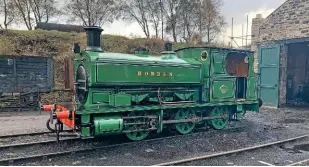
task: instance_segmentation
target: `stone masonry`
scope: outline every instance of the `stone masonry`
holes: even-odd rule
[[[270,15],[264,19],[259,15],[253,21],[253,23],[252,34],[256,36],[252,39],[254,43],[262,43],[265,41],[272,41],[286,39],[306,37],[309,37],[309,0],[288,0]],[[257,25],[260,24],[260,26]]]
[[[255,19],[252,20],[252,50],[255,51],[254,58],[255,59],[254,68],[255,72],[258,72],[258,51],[257,53],[258,46],[258,42],[256,41],[259,41],[260,26],[263,24],[264,20],[264,19],[261,14],[258,14]]]
[[[270,15],[266,18],[262,18],[262,16],[258,13],[257,17],[252,20],[252,50],[257,51],[258,46],[271,41],[275,41],[285,39],[300,38],[305,37],[309,37],[309,0],[287,0],[277,9]],[[255,55],[256,60],[255,65],[255,69],[257,72],[258,62],[258,54]]]
[[[283,45],[284,46],[281,46],[280,56],[280,60],[279,77],[279,81],[280,79],[279,85],[280,83],[279,90],[279,104],[282,105],[286,104],[287,88],[287,73],[288,49],[287,45]]]

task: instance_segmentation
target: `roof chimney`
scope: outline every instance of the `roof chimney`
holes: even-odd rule
[[[256,18],[260,19],[263,18],[262,14],[258,14],[257,13]]]
[[[86,50],[88,51],[101,52],[103,51],[101,47],[101,34],[103,30],[103,29],[99,28],[101,27],[95,26],[91,26],[93,27],[85,27],[85,29],[87,36],[87,48]]]

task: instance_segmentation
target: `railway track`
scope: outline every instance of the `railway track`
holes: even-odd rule
[[[219,157],[226,156],[233,154],[237,154],[255,150],[263,148],[270,147],[275,145],[287,143],[303,139],[309,137],[309,135],[302,135],[304,136],[300,136],[283,140],[278,141],[260,145],[250,147],[234,150],[223,152],[207,155],[196,157],[174,161],[164,163],[153,165],[154,166],[169,166],[180,165],[184,165],[184,166],[188,163],[210,159]],[[291,166],[299,164],[300,162],[289,165]],[[309,158],[308,160],[306,162],[309,162]],[[304,163],[306,161],[302,162]]]
[[[12,144],[4,145],[0,146],[0,150],[6,149],[9,148],[11,149],[24,147],[38,145],[51,144],[55,144],[58,142],[54,140],[43,140],[45,141],[32,142],[20,143],[16,144]],[[73,141],[71,142],[75,141],[82,140],[78,137],[73,137],[75,138],[69,138],[60,140],[61,143],[66,142]]]
[[[56,142],[55,138],[54,133],[48,132],[36,132],[34,133],[20,134],[8,135],[4,136],[0,136],[0,150],[7,148],[12,148],[25,146],[29,146],[39,144],[45,144],[54,143]],[[80,139],[77,134],[75,135],[69,134],[71,135],[62,135],[64,140],[61,141],[75,140]],[[64,131],[67,132],[72,132],[70,131]]]
[[[13,150],[19,148],[28,147],[32,146],[39,145],[56,144],[58,142],[55,140],[55,136],[48,136],[55,134],[51,132],[36,132],[34,133],[20,134],[12,135],[0,136],[0,152],[7,149]],[[72,142],[80,140],[80,137],[77,135],[68,135],[70,136],[62,135],[63,139],[60,140],[60,143],[68,142]],[[64,131],[67,132],[72,132],[70,131]]]
[[[33,136],[44,135],[53,134],[55,133],[51,132],[47,131],[49,132],[40,132],[28,133],[20,134],[4,135],[0,135],[0,141],[1,139],[10,138],[14,138],[28,136]],[[63,131],[66,132],[72,132],[72,130],[66,130],[68,131]]]
[[[41,135],[50,134],[53,132],[35,132],[33,133],[29,133],[19,134],[5,135],[1,135],[0,137],[0,141],[2,139],[9,138],[13,138],[25,136],[32,136]]]
[[[307,159],[305,160],[300,161],[287,165],[288,166],[300,166],[304,165],[304,164],[309,162],[309,159]]]
[[[218,133],[218,131],[213,130],[215,131],[199,132],[186,135],[181,135],[165,136],[146,140],[133,142],[125,141],[127,142],[115,141],[117,142],[109,145],[79,149],[66,151],[62,151],[56,152],[33,155],[21,157],[17,157],[4,159],[0,159],[0,166],[3,165],[7,165],[20,164],[24,162],[34,161],[38,161],[59,156],[76,154],[79,153],[92,152],[90,151],[100,150],[104,149],[117,147],[126,146],[133,144],[141,144],[141,143],[157,141],[165,139],[171,139],[181,137],[192,136],[196,136],[205,134]],[[22,147],[31,146],[41,144],[46,144],[55,143],[55,141],[41,141],[43,142],[33,143],[24,143],[15,145],[1,146],[0,145],[0,150],[1,152],[1,148],[6,149],[12,149]],[[238,131],[244,128],[243,126],[239,127],[235,127],[227,129],[222,132],[229,132]],[[72,140],[77,141],[81,139],[70,139],[66,141]]]

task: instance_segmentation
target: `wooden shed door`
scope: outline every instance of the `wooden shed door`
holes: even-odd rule
[[[263,46],[259,48],[259,73],[261,74],[260,79],[260,92],[259,90],[260,97],[263,101],[263,104],[266,106],[278,107],[279,99],[279,69],[280,49],[280,45],[272,45],[270,46]]]

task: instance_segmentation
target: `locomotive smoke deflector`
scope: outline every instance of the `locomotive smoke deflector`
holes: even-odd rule
[[[101,28],[97,26],[92,26],[94,27],[85,27],[85,29],[87,36],[87,49],[85,50],[90,51],[101,52],[103,51],[101,47],[101,34],[103,30],[102,28],[101,30]]]

